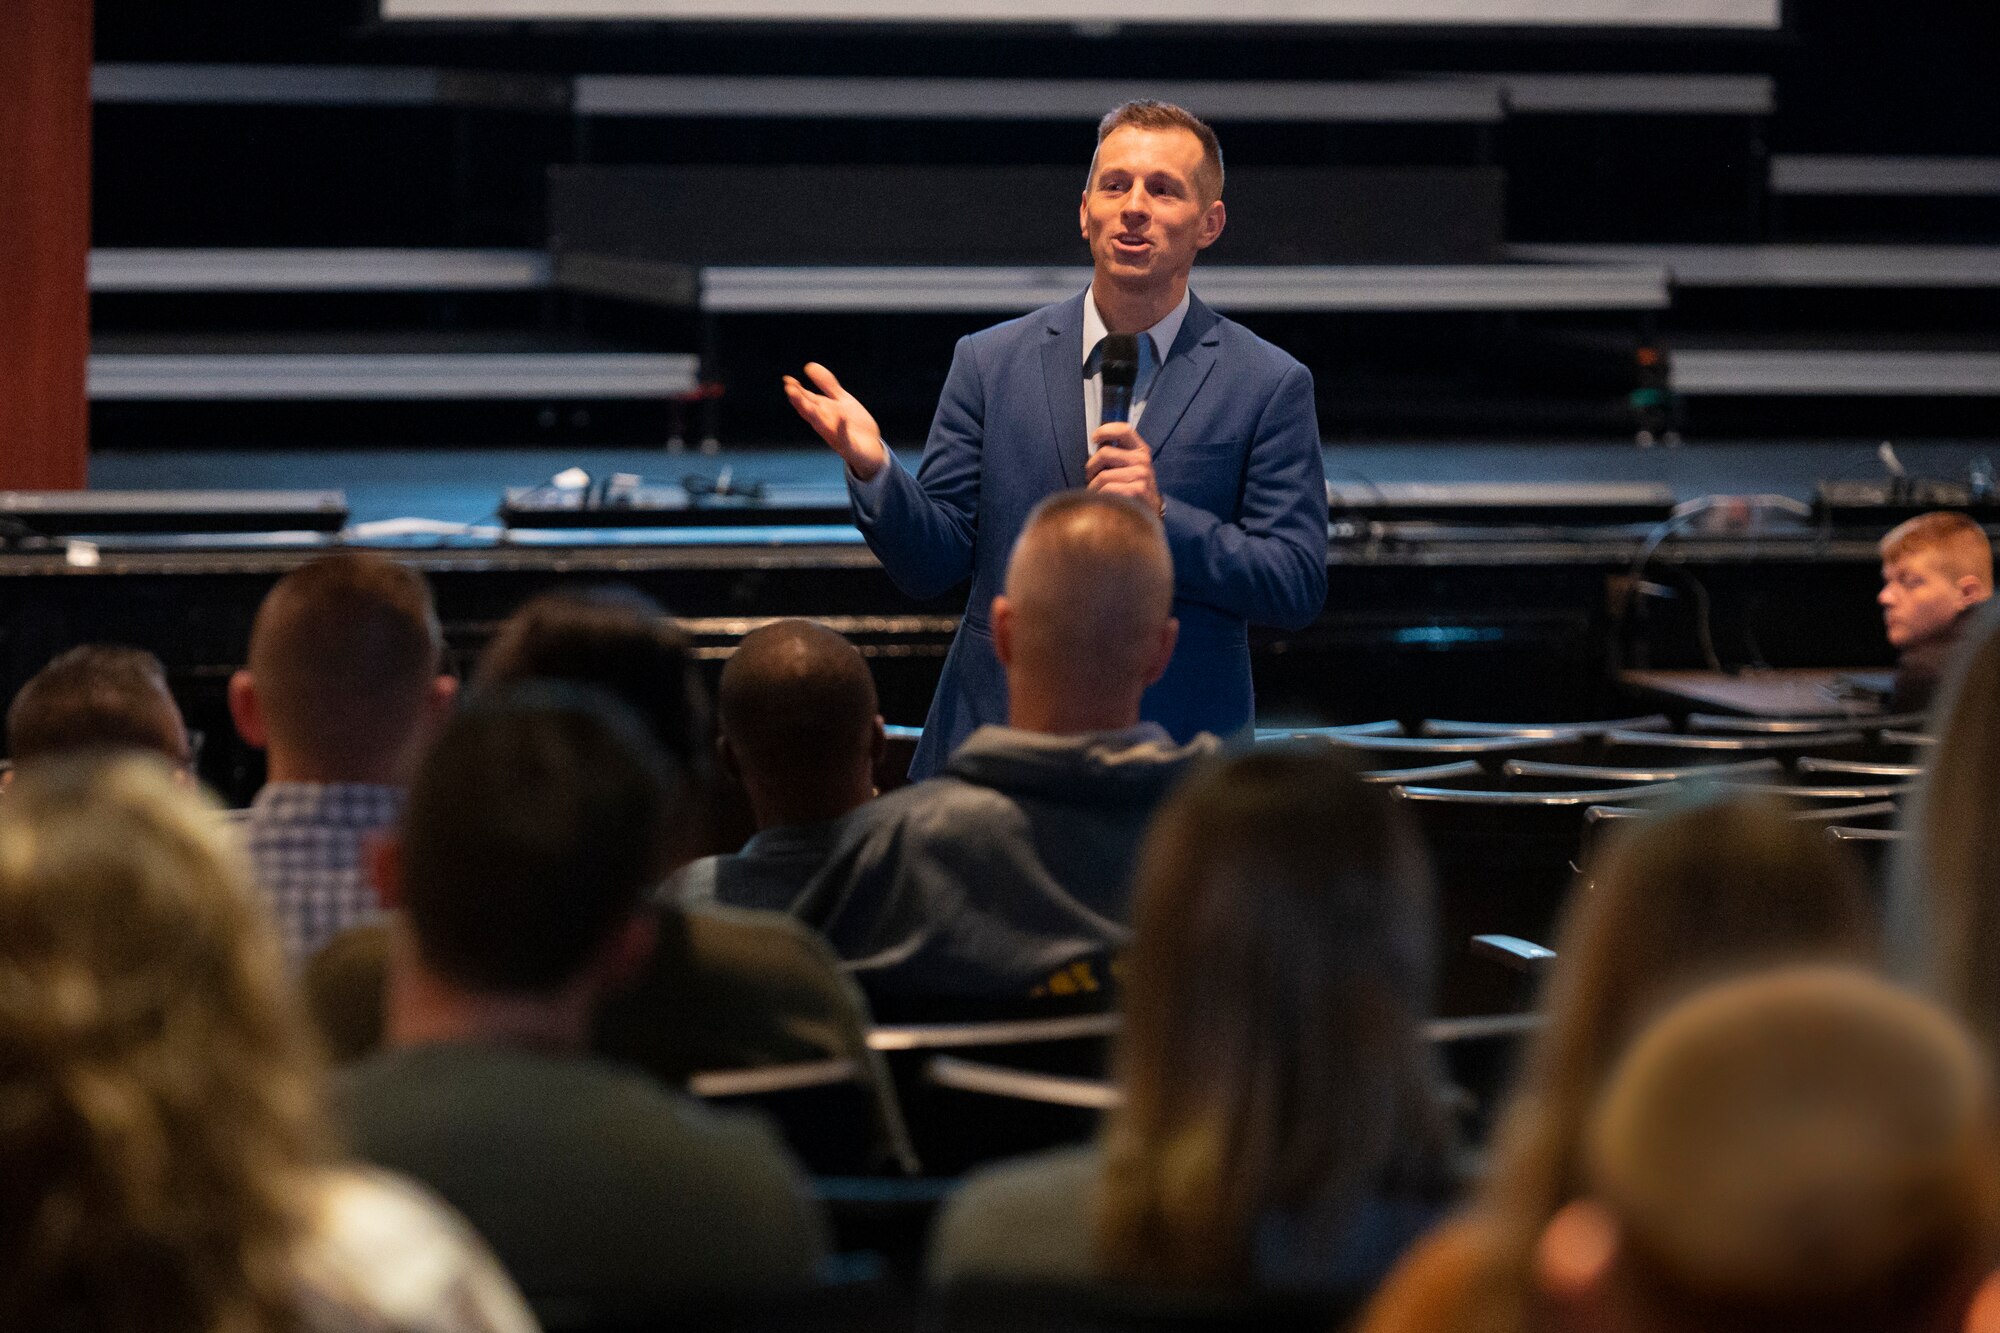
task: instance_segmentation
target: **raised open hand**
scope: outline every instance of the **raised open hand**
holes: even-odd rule
[[[789,374],[783,378],[784,391],[793,408],[845,462],[849,470],[861,481],[871,480],[889,460],[876,420],[854,396],[843,389],[832,372],[819,363],[807,363],[803,370],[818,393]]]

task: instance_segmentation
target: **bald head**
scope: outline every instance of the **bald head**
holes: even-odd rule
[[[232,709],[246,738],[269,749],[273,770],[298,767],[318,780],[380,780],[384,766],[400,767],[435,711],[443,639],[428,586],[420,574],[382,556],[356,552],[325,557],[302,566],[279,581],[260,605],[252,630],[248,668],[232,686]]]
[[[875,685],[862,654],[843,636],[809,620],[791,619],[773,622],[746,635],[722,671],[718,695],[718,718],[724,755],[749,793],[761,827],[817,822],[838,817],[868,798],[882,736]]]
[[[1112,696],[1131,696],[1132,718],[1098,725],[1127,725],[1136,720],[1137,697],[1166,669],[1177,628],[1172,616],[1174,575],[1163,530],[1157,518],[1129,499],[1078,491],[1052,496],[1033,511],[1012,551],[1003,595],[994,606],[996,646],[1007,669],[1015,725],[1024,725],[1020,705],[1043,696],[1082,705]]]
[[[1587,1148],[1588,1191],[1607,1222],[1611,1302],[1631,1328],[1882,1330],[1956,1327],[1959,1313],[2000,1243],[2000,1161],[1996,1161],[1993,1091],[1982,1056],[1946,1015],[1923,1001],[1858,972],[1803,968],[1768,973],[1712,989],[1674,1009],[1633,1046],[1600,1101]]]

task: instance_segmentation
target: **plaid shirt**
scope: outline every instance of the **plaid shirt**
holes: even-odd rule
[[[389,827],[399,818],[406,795],[402,788],[361,784],[272,783],[261,790],[239,825],[253,871],[276,916],[287,956],[296,962],[306,959],[342,930],[383,916],[368,880],[362,854],[368,836]]]

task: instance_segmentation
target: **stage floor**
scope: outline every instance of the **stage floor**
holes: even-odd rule
[[[715,455],[635,449],[357,449],[100,452],[91,459],[90,486],[103,490],[239,489],[344,489],[356,524],[406,517],[467,524],[490,521],[506,486],[532,486],[573,465],[599,477],[616,472],[637,473],[652,483],[674,483],[692,474],[712,480],[727,467],[738,484],[838,485],[839,463],[828,450],[792,448],[734,449]],[[1711,493],[1776,493],[1806,500],[1818,480],[1881,477],[1875,439],[1803,443],[1706,443],[1642,449],[1627,443],[1436,443],[1343,445],[1326,450],[1326,473],[1335,483],[1664,482],[1683,500]],[[1970,461],[1983,455],[2000,458],[2000,439],[1897,442],[1897,452],[1911,476],[1963,479]],[[902,455],[914,467],[915,451]]]

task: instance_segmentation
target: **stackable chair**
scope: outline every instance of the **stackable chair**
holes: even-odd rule
[[[798,1160],[812,1173],[823,1175],[866,1175],[878,1173],[914,1173],[919,1166],[898,1119],[884,1135],[878,1090],[869,1071],[856,1059],[831,1059],[804,1063],[712,1071],[691,1075],[686,1086],[692,1095],[720,1106],[758,1110],[775,1123]]]
[[[1501,735],[1468,737],[1331,736],[1310,738],[1313,743],[1331,745],[1349,756],[1364,770],[1417,768],[1471,761],[1496,776],[1507,759],[1581,760],[1586,757],[1588,742],[1579,736],[1544,737]]]
[[[1782,781],[1786,773],[1783,765],[1775,759],[1763,758],[1711,764],[1633,766],[1557,763],[1535,760],[1507,760],[1501,770],[1510,788],[1525,790],[1564,790],[1684,782]]]
[[[1465,942],[1475,935],[1498,934],[1547,939],[1574,877],[1587,811],[1595,805],[1643,805],[1663,798],[1674,789],[1670,782],[1551,791],[1487,790],[1411,786],[1397,790],[1425,837],[1436,873],[1439,956],[1439,1012],[1450,1016],[1502,1012],[1517,1005],[1518,996],[1491,967],[1479,964],[1465,953]]]
[[[1926,722],[1925,714],[1865,714],[1811,717],[1765,717],[1694,712],[1686,716],[1684,730],[1694,734],[1740,734],[1789,735],[1857,731],[1867,735],[1878,735],[1885,731],[1909,732],[1922,730]]]
[[[1661,713],[1620,719],[1573,722],[1524,722],[1427,719],[1418,724],[1415,734],[1425,737],[1519,737],[1536,739],[1577,741],[1599,738],[1611,731],[1667,732],[1671,729],[1670,719]]]
[[[954,1174],[997,1158],[1090,1139],[1102,1108],[1054,1098],[1007,1097],[993,1091],[1006,1074],[1030,1081],[1039,1075],[1076,1083],[1102,1080],[1108,1071],[1110,1044],[1120,1025],[1114,1012],[1012,1021],[879,1025],[870,1035],[870,1045],[887,1060],[918,1160],[928,1175]],[[982,1083],[975,1075],[980,1069],[996,1072]],[[943,1078],[932,1076],[942,1059]],[[1020,1082],[1010,1087],[1052,1086]]]
[[[1614,730],[1602,736],[1602,764],[1627,767],[1709,765],[1763,759],[1775,760],[1790,770],[1806,755],[1828,758],[1869,759],[1886,757],[1881,750],[1882,744],[1859,730],[1828,731],[1815,730],[1801,733],[1697,735]]]
[[[1826,827],[1826,836],[1837,845],[1849,850],[1861,863],[1869,885],[1877,892],[1878,900],[1886,887],[1888,864],[1895,848],[1904,838],[1903,830],[1893,824],[1870,826],[1856,826],[1843,822]]]

